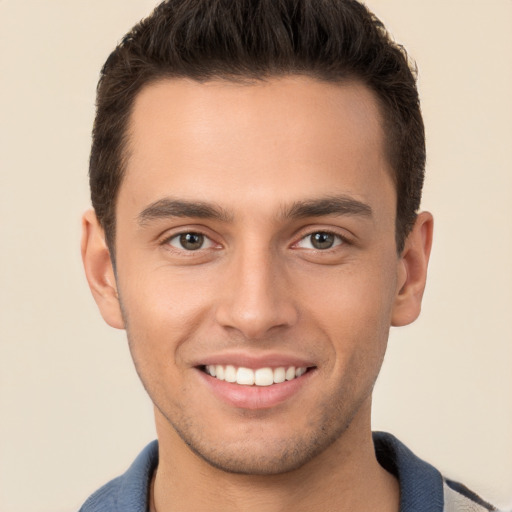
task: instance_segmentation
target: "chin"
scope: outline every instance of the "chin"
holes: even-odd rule
[[[268,445],[264,448],[252,449],[246,446],[240,449],[204,450],[200,447],[189,445],[192,450],[207,464],[224,472],[235,474],[269,476],[283,474],[297,470],[305,465],[327,447],[318,446],[308,447],[300,446],[276,448],[272,449]]]
[[[225,472],[235,474],[268,476],[288,473],[300,469],[318,456],[339,439],[348,428],[350,421],[329,425],[328,422],[319,421],[316,425],[309,425],[305,428],[289,431],[275,427],[269,431],[263,430],[256,436],[248,434],[240,436],[240,432],[235,430],[232,442],[226,436],[214,435],[210,431],[206,436],[198,435],[199,431],[193,428],[181,429],[169,422],[182,441],[187,445],[189,449],[210,466]]]

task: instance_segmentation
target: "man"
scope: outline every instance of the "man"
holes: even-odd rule
[[[82,511],[312,511],[394,511],[490,510],[494,509],[458,483],[448,481],[389,434],[371,434],[371,393],[385,353],[390,326],[407,325],[419,316],[432,238],[432,215],[419,212],[425,157],[424,133],[414,76],[404,51],[390,40],[381,23],[355,0],[217,0],[174,0],[162,3],[151,16],[133,28],[107,60],[100,80],[90,168],[93,210],[84,215],[82,251],[88,282],[106,323],[126,330],[135,367],[155,407],[158,441],[148,446],[125,474],[96,492],[83,506]]]

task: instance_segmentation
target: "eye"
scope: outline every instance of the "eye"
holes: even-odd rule
[[[344,241],[340,236],[330,232],[321,231],[315,232],[308,235],[303,238],[297,243],[297,247],[308,249],[323,250],[330,249],[336,246],[341,245]]]
[[[167,243],[173,247],[179,249],[184,249],[187,251],[196,251],[196,250],[209,248],[213,246],[213,242],[203,234],[195,232],[189,232],[176,235],[170,238]]]

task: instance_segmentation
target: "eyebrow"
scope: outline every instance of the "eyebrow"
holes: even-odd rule
[[[171,198],[163,198],[151,204],[141,211],[137,218],[139,225],[143,226],[153,220],[176,217],[208,219],[217,220],[223,222],[229,222],[233,220],[233,214],[220,207],[209,202],[178,200]],[[371,217],[373,212],[369,205],[348,196],[329,196],[315,199],[294,202],[289,207],[283,208],[281,214],[281,218],[297,219],[309,217],[317,217],[333,215],[342,216],[342,215]]]
[[[295,202],[289,207],[283,210],[283,217],[288,218],[295,218],[316,217],[334,215],[344,216],[343,215],[353,216],[372,217],[373,213],[372,208],[367,204],[348,196],[331,196],[315,199]]]
[[[177,200],[170,198],[163,198],[151,204],[139,213],[138,218],[138,223],[142,226],[153,220],[166,218],[179,217],[192,217],[204,219],[212,219],[227,222],[231,220],[232,216],[223,209],[217,206],[204,202]]]

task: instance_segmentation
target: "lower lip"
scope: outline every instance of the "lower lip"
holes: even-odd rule
[[[206,384],[218,398],[232,406],[239,408],[254,410],[272,408],[288,400],[298,393],[310,380],[316,371],[310,369],[302,376],[285,382],[268,386],[253,386],[241,385],[220,380],[211,376],[200,370],[197,370],[203,380]]]

